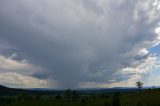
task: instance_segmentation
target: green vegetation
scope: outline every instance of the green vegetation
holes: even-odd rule
[[[143,85],[144,84],[140,81],[139,81],[134,84],[138,87],[140,93]]]
[[[134,91],[130,91],[118,92],[117,93],[113,92],[104,92],[106,91],[100,92],[79,91],[73,91],[69,89],[70,90],[62,91],[32,91],[18,90],[16,91],[9,89],[13,92],[4,93],[0,95],[0,106],[160,106],[160,99],[159,101],[160,95],[160,89],[151,89],[143,90],[140,92],[137,91],[139,90]]]

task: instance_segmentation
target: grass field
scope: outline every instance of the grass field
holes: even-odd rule
[[[106,92],[98,92],[86,93],[88,92],[83,93],[75,91],[69,90],[58,92],[52,93],[50,94],[49,92],[45,93],[40,93],[26,92],[22,92],[10,94],[6,94],[0,95],[0,106],[160,106],[160,89],[147,89],[149,90],[144,90],[141,92],[136,91],[132,92],[121,92],[117,93],[113,92],[108,93]]]

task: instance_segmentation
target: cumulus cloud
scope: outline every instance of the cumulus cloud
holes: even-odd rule
[[[0,1],[0,38],[11,45],[16,48],[16,53],[22,55],[20,60],[24,58],[31,64],[42,67],[43,69],[32,74],[32,77],[39,78],[45,80],[50,79],[49,83],[52,87],[56,86],[51,82],[55,80],[59,83],[59,87],[66,88],[74,88],[83,86],[83,83],[92,84],[98,83],[99,84],[103,83],[110,84],[116,81],[116,83],[132,79],[136,76],[141,76],[139,78],[144,75],[148,75],[148,67],[152,68],[153,66],[147,63],[155,63],[156,56],[149,53],[148,49],[159,42],[158,35],[155,31],[155,28],[159,26],[157,24],[159,21],[160,16],[158,9],[159,3],[156,1],[154,2],[150,0],[117,0],[116,2],[111,0],[67,0],[69,1],[61,0],[60,1],[54,0],[20,0],[22,1],[16,0],[12,1],[8,0]],[[16,57],[15,60],[20,56],[12,55],[11,58]],[[143,73],[142,75],[140,66],[143,66]],[[144,65],[148,65],[147,69]]]
[[[0,81],[1,79],[0,83],[5,85],[9,87],[17,87],[15,88],[20,87],[31,88],[31,87],[35,88],[39,87],[42,88],[42,87],[46,88],[47,84],[47,81],[43,80],[40,80],[32,77],[26,76],[24,76],[20,74],[13,72],[7,72],[3,73],[0,73]]]
[[[1,55],[0,58],[0,83],[7,86],[12,87],[26,87],[24,88],[29,87],[27,88],[34,87],[46,87],[47,85],[47,80],[43,80],[36,78],[35,78],[31,76],[34,72],[35,71],[41,68],[35,67],[29,64],[25,61],[21,62],[10,59],[12,58],[7,58]]]

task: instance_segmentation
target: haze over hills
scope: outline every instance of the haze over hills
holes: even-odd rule
[[[74,89],[75,91],[86,92],[127,92],[134,91],[138,91],[137,87],[114,87],[112,88],[88,88]],[[31,92],[38,91],[36,92],[40,91],[41,93],[41,91],[45,92],[45,91],[49,92],[50,91],[52,92],[56,91],[54,92],[59,91],[65,91],[63,90],[58,89],[44,88],[27,88],[29,89],[23,88],[25,89],[21,88],[22,89],[18,88],[11,88],[1,85],[0,86],[0,93],[4,93],[17,92]],[[143,89],[154,88],[150,86],[147,86],[142,88]],[[160,88],[159,86],[154,86],[155,89],[156,88]]]
[[[39,88],[27,89],[22,89],[10,88],[0,85],[0,106],[41,106],[39,105],[44,106],[44,105],[51,106],[62,106],[60,105],[67,106],[85,106],[83,105],[92,106],[140,106],[137,104],[147,104],[147,106],[159,106],[159,99],[160,89],[155,89],[157,88],[151,89],[147,89],[145,86],[144,89],[140,91],[138,91],[138,89],[134,87],[124,87],[104,88],[90,88],[86,89],[70,90],[71,89],[65,90],[43,89]],[[117,105],[112,105],[115,103]],[[154,100],[151,99],[155,98],[154,99]],[[113,100],[117,99],[116,100],[116,101]]]

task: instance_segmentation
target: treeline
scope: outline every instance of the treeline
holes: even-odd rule
[[[160,90],[158,89],[152,89],[144,90],[140,92],[116,92],[109,93],[105,92],[95,92],[89,93],[85,92],[85,93],[80,91],[76,91],[68,89],[69,90],[53,92],[54,91],[36,91],[18,92],[13,94],[9,93],[10,94],[0,94],[0,106],[46,106],[44,105],[49,106],[160,106],[160,100],[159,102],[160,94]]]
[[[80,92],[68,89],[68,90],[63,91],[55,93],[56,92],[50,94],[46,93],[43,94],[42,91],[40,94],[39,92],[29,93],[23,92],[15,94],[4,94],[0,96],[0,106],[14,106],[14,104],[22,103],[23,102],[25,106],[26,101],[27,102],[31,102],[29,103],[32,104],[32,101],[37,101],[37,106],[39,101],[40,104],[42,101],[46,103],[47,102],[48,102],[54,106],[58,106],[58,105],[62,106],[66,106],[66,104],[74,104],[74,103],[79,105],[79,106],[91,104],[89,103],[94,102],[102,102],[102,101],[99,100],[102,99],[103,101],[103,105],[104,106],[119,106],[120,102],[119,98],[120,94],[116,93],[117,94],[100,93],[86,94],[81,94]],[[105,99],[110,99],[108,98],[113,98],[112,101],[114,102],[106,102]],[[47,92],[49,92],[48,90]]]

